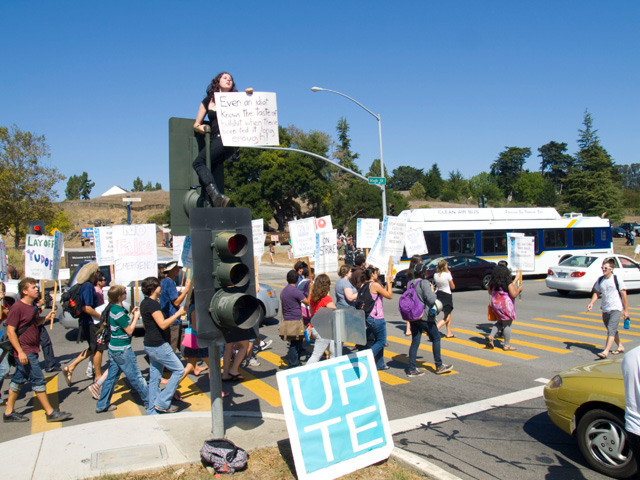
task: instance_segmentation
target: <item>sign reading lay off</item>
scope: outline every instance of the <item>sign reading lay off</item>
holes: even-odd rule
[[[255,92],[250,95],[243,92],[215,92],[215,99],[218,123],[222,141],[224,146],[246,146],[267,145],[278,146],[279,142],[276,94],[271,92]]]
[[[26,235],[25,258],[25,276],[34,278],[40,280],[58,280],[59,270],[63,246],[63,234],[57,231],[54,236]]]
[[[388,458],[394,446],[379,381],[371,349],[360,352],[277,373],[277,379],[283,406],[297,473],[298,479],[333,479]]]

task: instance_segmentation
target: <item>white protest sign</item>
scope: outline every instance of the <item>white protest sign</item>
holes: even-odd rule
[[[263,219],[259,219],[255,220],[252,220],[251,224],[252,226],[253,246],[254,256],[260,258],[264,255],[265,249],[265,244],[264,223]]]
[[[93,231],[94,241],[94,246],[96,254],[96,262],[101,266],[111,265],[114,263],[113,246],[113,231],[111,226],[105,227],[94,227]]]
[[[367,263],[374,266],[378,268],[381,274],[386,274],[388,266],[389,256],[386,256],[383,254],[381,238],[382,236],[382,231],[379,231],[378,235],[367,257],[366,262]]]
[[[342,356],[313,364],[278,372],[276,375],[296,469],[297,478],[301,480],[331,480],[388,458],[394,446],[379,379],[373,355],[370,349],[356,353]]]
[[[217,118],[223,145],[228,146],[247,146],[264,145],[279,146],[279,141],[276,94],[272,92],[255,92],[250,95],[243,92],[214,92],[217,111]]]
[[[6,249],[6,245],[4,239],[0,239],[0,281],[5,282],[8,280],[8,269]]]
[[[114,261],[115,276],[118,284],[126,284],[132,281],[141,280],[149,276],[158,277],[157,260],[156,229],[155,224],[143,224],[141,225],[119,225],[113,226]]]
[[[405,249],[407,257],[411,257],[414,255],[423,255],[428,253],[426,242],[423,231],[420,229],[414,229],[408,228],[405,232]]]
[[[530,236],[526,236],[522,233],[507,233],[507,239],[508,261],[511,271],[520,270],[524,272],[535,271],[535,238]]]
[[[328,215],[327,216],[316,218],[316,232],[328,230],[332,230],[333,229],[331,217],[332,216]]]
[[[407,223],[406,220],[396,217],[390,216],[385,216],[382,229],[382,251],[387,258],[390,256],[400,256],[403,252],[405,241],[405,231],[407,227]]]
[[[56,232],[56,236],[26,235],[25,258],[25,276],[34,278],[40,280],[57,280],[59,272],[60,258],[62,247],[62,233]]]
[[[298,258],[310,256],[314,256],[315,252],[316,242],[315,219],[313,217],[304,219],[292,221],[288,223],[289,226],[290,238],[293,249],[293,257]]]
[[[337,230],[329,230],[327,231],[321,231],[316,233],[316,245],[315,256],[316,260],[315,267],[315,274],[338,272],[338,260],[337,237]]]
[[[69,280],[71,276],[70,273],[70,269],[68,268],[61,268],[60,270],[59,268],[58,280],[60,281]]]
[[[191,241],[190,236],[186,236],[184,240],[180,258],[182,265],[186,268],[193,269],[193,261],[192,256]]]
[[[358,249],[372,248],[380,230],[380,220],[373,218],[357,218],[357,226],[356,245]]]
[[[184,244],[186,236],[173,236],[172,243],[172,256],[173,260],[177,260],[179,266],[185,266],[182,260],[182,256]]]

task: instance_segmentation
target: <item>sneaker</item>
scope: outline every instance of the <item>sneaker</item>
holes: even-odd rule
[[[437,374],[443,374],[451,371],[453,367],[453,365],[448,365],[442,364],[441,366],[437,368],[436,373]]]
[[[273,342],[273,340],[269,339],[267,339],[260,343],[259,348],[260,351],[263,351],[267,349]]]
[[[14,411],[9,414],[3,414],[3,417],[4,423],[19,422],[28,422],[29,420],[28,418]]]
[[[86,376],[93,379],[94,377],[94,366],[90,358],[86,371]]]
[[[163,409],[157,406],[154,406],[155,410],[160,413],[174,413],[178,411],[178,407],[174,405],[170,405],[169,408],[165,409]]]
[[[100,399],[101,385],[100,386],[97,382],[92,384],[88,387],[93,399],[98,400]]]
[[[59,422],[67,419],[71,417],[71,414],[67,412],[62,412],[58,409],[54,409],[51,414],[47,414],[46,416],[47,422]]]
[[[247,360],[247,366],[252,367],[256,367],[260,366],[260,363],[255,356],[253,356]]]
[[[96,409],[96,413],[102,413],[114,411],[117,409],[117,406],[112,404],[110,406],[103,410],[100,410]]]
[[[420,369],[415,369],[417,370],[413,370],[407,371],[407,376],[410,377],[416,377],[420,376],[425,375],[426,372],[425,371]]]
[[[391,368],[387,365],[385,365],[383,367],[376,369],[379,371],[383,371],[388,370]]]

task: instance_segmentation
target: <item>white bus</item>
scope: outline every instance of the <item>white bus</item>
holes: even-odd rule
[[[473,255],[495,263],[501,260],[507,260],[507,249],[506,236],[507,232],[519,232],[535,238],[535,271],[526,274],[546,274],[549,267],[554,266],[568,256],[578,254],[613,253],[611,221],[598,217],[588,217],[576,214],[562,218],[554,208],[435,208],[406,210],[400,213],[399,217],[407,220],[409,228],[420,229],[424,232],[428,253],[425,257],[445,256],[463,254]],[[408,268],[409,258],[403,256],[399,264],[394,265],[396,272]]]

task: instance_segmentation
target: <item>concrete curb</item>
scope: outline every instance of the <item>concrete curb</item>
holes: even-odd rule
[[[407,468],[412,470],[419,474],[423,475],[432,480],[461,480],[460,478],[448,472],[434,464],[428,461],[422,457],[394,446],[391,457]]]

